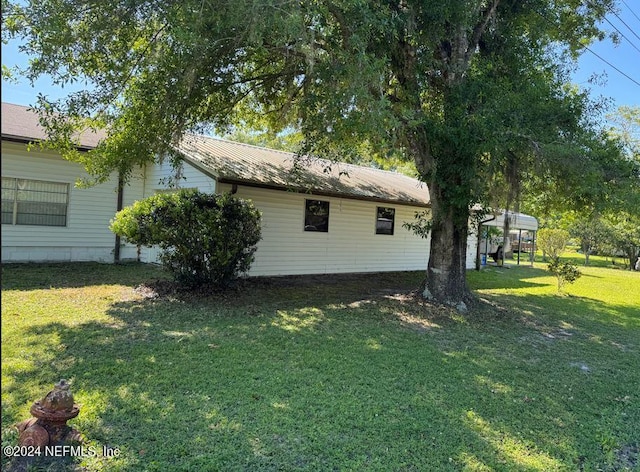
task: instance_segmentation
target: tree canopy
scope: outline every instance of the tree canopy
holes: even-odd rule
[[[221,131],[239,123],[280,131],[288,127],[302,132],[299,152],[341,160],[352,159],[362,151],[414,161],[419,177],[427,183],[431,198],[431,252],[423,294],[457,305],[469,297],[464,276],[469,215],[474,204],[516,199],[519,181],[528,180],[542,189],[565,189],[584,202],[602,197],[601,192],[585,191],[584,179],[602,179],[609,167],[618,175],[618,148],[589,121],[595,110],[586,95],[567,85],[567,66],[585,44],[603,35],[596,25],[613,4],[613,0],[586,3],[575,0],[397,0],[384,2],[377,0],[259,0],[158,2],[150,0],[32,0],[22,4],[3,0],[4,38],[15,34],[25,39],[23,50],[34,58],[27,74],[31,79],[47,72],[59,85],[85,79],[91,86],[59,103],[39,100],[53,143],[69,157],[82,162],[99,181],[116,169],[126,178],[134,166],[174,153],[172,145],[186,132],[211,127]],[[88,154],[73,153],[72,132],[81,127],[108,127],[110,137]]]
[[[580,243],[587,266],[591,251],[596,251],[602,255],[616,255],[623,253],[630,269],[633,265],[640,252],[640,107],[623,106],[607,116],[609,125],[604,131],[609,136],[602,140],[610,145],[609,154],[600,159],[600,167],[590,175],[585,175],[580,192],[588,197],[573,200],[576,194],[569,191],[563,192],[538,192],[526,202],[526,210],[539,216],[543,227],[568,229]]]

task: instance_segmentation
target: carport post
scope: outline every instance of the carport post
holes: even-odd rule
[[[533,232],[532,243],[530,259],[530,265],[533,266],[534,264],[535,259],[536,243],[536,239],[537,231],[534,230]]]

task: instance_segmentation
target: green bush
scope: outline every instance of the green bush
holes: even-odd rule
[[[177,282],[191,288],[207,284],[224,287],[250,268],[258,242],[261,238],[260,213],[251,202],[237,198],[229,194],[217,195],[190,190],[173,193],[161,193],[135,203],[117,213],[111,223],[110,229],[130,243],[143,246],[159,246],[161,250],[160,261],[173,275]]]
[[[558,281],[558,291],[561,291],[565,284],[575,282],[582,274],[576,265],[568,261],[560,261],[559,258],[554,258],[548,265],[548,270],[556,276]]]

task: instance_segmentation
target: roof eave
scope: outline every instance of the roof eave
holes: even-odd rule
[[[44,140],[40,138],[32,138],[12,135],[2,134],[1,138],[3,142],[4,141],[15,143],[28,145],[30,144],[37,145],[41,144]],[[87,152],[96,148],[92,147],[86,146],[79,145],[81,146],[76,146],[76,150],[83,152]]]
[[[369,196],[339,192],[334,192],[291,186],[284,186],[249,180],[226,176],[219,176],[217,179],[219,183],[266,189],[270,190],[283,191],[312,195],[339,198],[343,198],[355,200],[375,202],[389,204],[419,207],[424,208],[430,208],[432,204],[423,202],[406,200],[388,199],[373,196]]]
[[[193,167],[205,175],[219,182],[220,182],[220,178],[219,174],[215,172],[210,168],[204,165],[184,152],[176,148],[173,148],[183,157],[181,158],[188,163]]]

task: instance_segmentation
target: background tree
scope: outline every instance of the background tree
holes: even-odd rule
[[[636,213],[632,214],[622,212],[609,217],[613,238],[613,242],[616,252],[621,252],[624,256],[627,267],[632,270],[637,259],[640,255],[640,215]]]
[[[487,202],[493,175],[502,174],[507,183],[528,174],[571,190],[581,175],[601,176],[602,141],[588,121],[591,111],[586,97],[565,86],[567,75],[561,64],[578,53],[583,44],[603,35],[596,26],[614,0],[585,3],[568,0],[534,0],[525,2],[498,0],[291,1],[287,0],[238,0],[231,2],[120,0],[32,0],[25,3],[3,2],[4,37],[17,34],[26,40],[23,50],[34,58],[26,75],[31,79],[48,72],[58,84],[87,79],[94,87],[72,95],[59,104],[40,100],[44,121],[51,133],[51,142],[67,157],[81,162],[99,181],[115,170],[127,177],[133,167],[174,153],[173,146],[187,131],[210,126],[221,131],[240,122],[250,125],[266,123],[275,133],[291,126],[305,136],[298,151],[336,159],[354,159],[364,142],[381,156],[398,155],[414,162],[419,175],[429,186],[432,207],[431,250],[423,294],[455,305],[469,297],[465,276],[468,221],[473,204]],[[86,127],[109,127],[110,137],[89,154],[73,153],[73,131]],[[576,199],[593,196],[576,192]]]
[[[594,251],[614,257],[623,253],[628,268],[632,268],[640,250],[640,107],[630,107],[624,106],[608,116],[609,122],[615,125],[608,129],[608,134],[614,138],[620,149],[624,164],[627,169],[626,177],[619,175],[611,180],[617,180],[619,184],[610,188],[602,198],[594,199],[592,206],[563,219],[572,221],[568,227],[572,235],[580,241],[588,265],[589,254]],[[606,172],[613,174],[621,167],[610,165]]]
[[[626,155],[633,160],[638,160],[640,153],[640,106],[622,106],[614,113],[608,114],[608,119],[613,125],[608,132],[619,139],[623,144]]]
[[[629,107],[624,106],[618,109],[616,113],[609,116],[609,120],[616,125],[608,131],[622,143],[624,154],[629,164],[633,169],[632,173],[633,177],[623,188],[622,194],[618,199],[621,203],[618,208],[611,211],[608,217],[613,232],[616,248],[624,253],[629,268],[633,270],[635,262],[640,254],[640,106]]]
[[[561,229],[555,229],[543,228],[538,231],[538,247],[542,250],[544,255],[548,256],[553,261],[557,261],[565,249],[570,237],[569,232]]]
[[[243,143],[266,148],[280,150],[288,152],[296,152],[303,138],[299,132],[290,131],[286,132],[276,133],[268,129],[248,129],[244,127],[235,127],[227,133],[223,138],[231,141]]]
[[[599,215],[585,215],[573,221],[569,227],[569,234],[576,239],[585,258],[585,266],[589,266],[589,261],[590,255],[597,252],[600,253],[608,240],[611,238],[611,234],[610,228]]]

